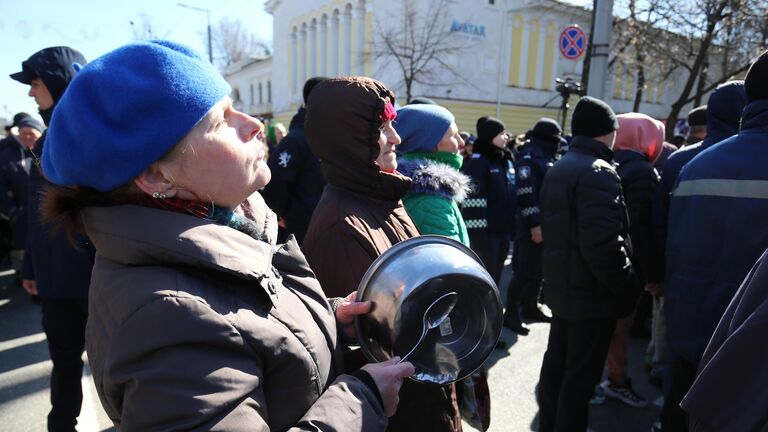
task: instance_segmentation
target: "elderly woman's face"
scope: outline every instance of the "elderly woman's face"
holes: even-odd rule
[[[376,162],[379,166],[381,171],[388,172],[392,172],[396,170],[397,166],[395,148],[401,143],[401,139],[395,130],[391,120],[383,124],[380,129],[380,135],[378,141],[380,148],[380,152]]]
[[[181,154],[170,162],[174,185],[178,191],[178,198],[214,203],[221,206],[234,207],[268,183],[271,177],[270,171],[266,164],[262,141],[263,125],[256,119],[234,109],[230,98],[226,97],[212,108],[208,113],[187,135],[181,143],[182,149]]]

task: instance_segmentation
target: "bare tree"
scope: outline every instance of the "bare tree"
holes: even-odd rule
[[[137,19],[129,19],[129,23],[133,39],[139,41],[139,40],[162,39],[167,38],[170,33],[170,30],[164,32],[153,26],[151,17],[143,12]]]
[[[400,72],[401,80],[395,85],[404,87],[406,103],[410,102],[413,96],[413,87],[416,83],[425,85],[449,87],[460,83],[472,85],[456,68],[455,55],[472,47],[464,40],[459,40],[451,27],[451,23],[448,18],[448,11],[455,0],[433,0],[429,3],[409,0],[401,0],[400,15],[383,23],[377,22],[377,39],[372,46],[371,55],[375,58],[384,58],[388,65],[394,63]]]
[[[268,45],[264,42],[258,39],[246,29],[244,25],[238,20],[222,19],[213,31],[213,38],[216,48],[218,54],[217,59],[225,67],[249,57],[262,57],[270,55],[271,51]]]
[[[650,58],[658,67],[658,79],[663,81],[674,75],[682,77],[682,84],[670,109],[666,124],[675,125],[683,107],[691,102],[700,104],[704,95],[720,84],[746,71],[755,55],[765,46],[768,26],[768,4],[763,0],[684,0],[673,2],[662,0],[628,0],[619,11],[627,15],[617,23],[618,35],[614,45],[616,57],[612,61],[619,58],[634,69],[634,77],[638,80],[633,110],[638,110],[643,95],[647,63]],[[667,130],[670,137],[675,131],[671,126]]]

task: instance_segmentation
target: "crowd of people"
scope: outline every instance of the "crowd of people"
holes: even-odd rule
[[[486,431],[491,417],[486,368],[481,367],[471,378],[444,386],[410,381],[414,366],[398,358],[370,364],[357,348],[353,317],[368,313],[374,304],[356,301],[356,287],[373,261],[396,243],[427,233],[450,237],[472,248],[498,285],[510,252],[514,276],[507,288],[503,326],[523,337],[530,332],[525,322],[549,322],[549,336],[537,388],[540,431],[586,431],[590,406],[610,397],[640,409],[649,403],[634,391],[628,371],[627,341],[632,328],[648,326],[651,335],[643,366],[664,388],[664,405],[652,431],[760,431],[768,427],[763,366],[768,355],[758,344],[767,329],[768,288],[764,281],[768,230],[760,229],[768,205],[768,51],[760,55],[743,80],[724,83],[688,115],[689,133],[679,149],[665,140],[665,124],[642,113],[617,113],[602,100],[583,96],[573,110],[570,136],[553,119],[541,118],[526,133],[513,136],[499,118],[480,117],[472,133],[461,131],[452,112],[424,97],[402,105],[383,83],[368,77],[316,77],[305,82],[302,105],[288,126],[266,124],[233,108],[229,85],[204,57],[184,45],[162,40],[130,43],[89,62],[74,48],[53,46],[32,54],[10,78],[28,86],[45,124],[22,112],[15,116],[0,144],[0,208],[6,261],[17,271],[19,286],[41,303],[43,325],[52,359],[50,431],[75,431],[81,403],[82,352],[86,349],[101,405],[119,430],[247,430],[462,431],[462,419]]]

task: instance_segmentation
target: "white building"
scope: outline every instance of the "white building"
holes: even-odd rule
[[[272,56],[264,58],[247,58],[227,67],[223,74],[225,78],[232,87],[233,106],[240,111],[256,116],[272,118],[273,78]]]
[[[584,55],[568,60],[559,47],[562,31],[574,24],[589,33],[590,11],[551,0],[455,0],[440,13],[429,9],[441,0],[409,0],[416,9],[416,14],[449,35],[458,52],[445,54],[441,59],[458,71],[460,78],[438,68],[431,85],[414,83],[412,95],[429,97],[453,112],[461,129],[473,131],[476,119],[484,114],[501,118],[511,132],[522,133],[542,116],[560,118],[561,98],[555,90],[555,78],[562,77],[581,81]],[[277,119],[285,123],[302,103],[302,85],[311,76],[367,75],[380,80],[395,91],[399,102],[403,102],[405,91],[402,73],[395,58],[379,53],[385,35],[401,32],[406,18],[403,13],[405,0],[269,0],[264,7],[274,18],[274,50],[272,79],[274,112]],[[658,118],[665,118],[673,99],[670,90],[674,88],[676,75],[664,80],[657,77],[658,67],[650,63],[647,68],[647,82],[640,111]],[[610,71],[611,78],[606,84],[607,102],[618,112],[631,111],[635,93],[634,72],[619,60]]]

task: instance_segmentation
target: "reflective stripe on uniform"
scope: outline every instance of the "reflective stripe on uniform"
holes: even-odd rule
[[[539,213],[540,211],[538,207],[526,207],[521,210],[521,215],[524,217],[531,216],[531,215]]]
[[[463,207],[465,208],[476,207],[487,207],[487,200],[484,198],[469,198],[471,199],[466,199],[463,203]]]
[[[517,194],[518,196],[528,194],[533,194],[533,187],[529,187],[531,186],[527,187],[517,188]]]
[[[470,220],[465,220],[465,224],[467,228],[467,229],[471,229],[486,228],[487,226],[487,220],[483,219],[468,219]]]
[[[744,180],[722,179],[699,179],[682,181],[673,192],[673,196],[677,197],[696,196],[714,196],[734,198],[768,199],[768,181],[764,180]]]

